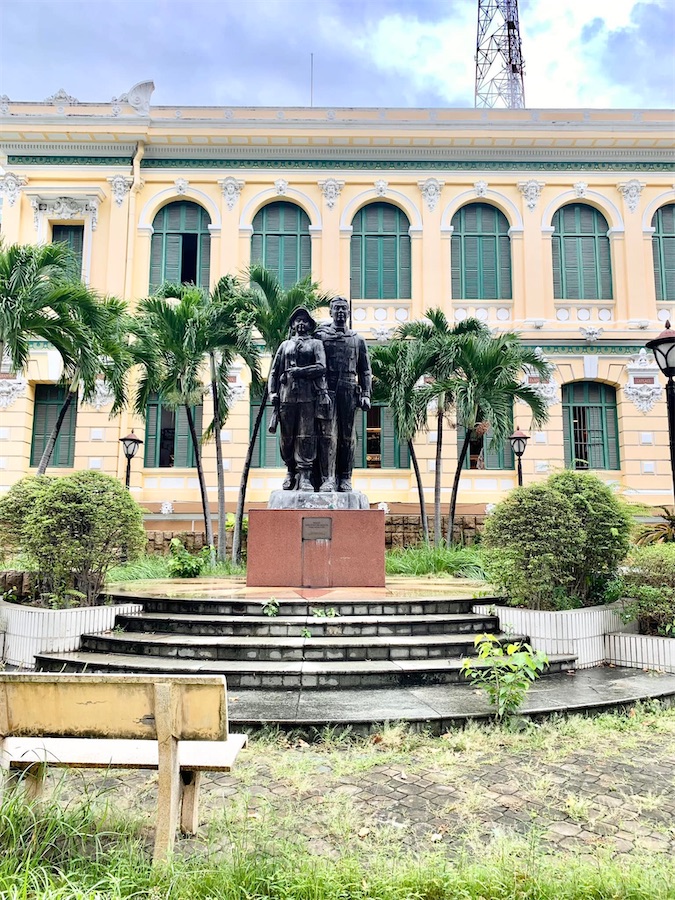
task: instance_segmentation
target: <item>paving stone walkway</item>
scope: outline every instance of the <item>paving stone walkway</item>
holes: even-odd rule
[[[227,847],[232,835],[255,829],[260,833],[303,842],[311,852],[336,855],[349,845],[394,850],[445,849],[451,855],[503,837],[534,837],[552,852],[574,852],[595,857],[598,852],[618,855],[651,852],[675,855],[675,715],[651,716],[638,710],[638,721],[625,728],[620,721],[586,734],[573,725],[545,726],[540,739],[536,727],[521,737],[511,734],[501,739],[498,731],[473,726],[438,738],[397,736],[396,728],[347,749],[331,749],[290,739],[284,744],[256,740],[241,756],[235,774],[204,776],[201,817],[216,846]],[[113,804],[143,812],[152,822],[157,776],[136,773],[78,773],[67,774],[61,790],[73,798],[102,787]],[[204,837],[178,842],[179,852],[190,854],[202,850]]]

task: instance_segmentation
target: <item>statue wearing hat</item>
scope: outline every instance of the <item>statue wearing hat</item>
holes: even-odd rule
[[[311,476],[317,453],[317,419],[330,418],[330,401],[326,386],[326,358],[322,342],[314,337],[315,321],[305,307],[299,307],[290,315],[290,337],[280,345],[273,361],[268,381],[268,389],[274,412],[269,428],[271,432],[276,431],[277,421],[280,427],[280,453],[288,470],[283,485],[284,490],[314,491]]]

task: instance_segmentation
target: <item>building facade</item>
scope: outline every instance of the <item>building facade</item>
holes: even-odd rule
[[[61,90],[40,104],[0,99],[0,188],[2,192],[2,235],[7,243],[67,241],[81,258],[83,279],[95,289],[135,302],[165,280],[212,285],[225,273],[243,273],[253,260],[276,270],[285,287],[309,273],[325,290],[352,298],[353,325],[369,341],[387,341],[401,323],[423,317],[426,308],[441,307],[452,323],[474,315],[495,330],[516,330],[555,366],[549,382],[535,385],[549,402],[549,424],[533,433],[522,464],[526,483],[564,466],[591,469],[635,500],[652,505],[673,502],[663,381],[644,346],[675,314],[675,214],[674,115],[668,110],[571,110],[179,108],[151,106],[153,83],[143,83],[108,104],[81,103]],[[129,411],[110,419],[111,399],[103,383],[94,403],[73,408],[61,434],[50,472],[94,468],[123,478],[126,465],[118,439],[133,427],[145,444],[132,466],[132,492],[151,511],[198,508],[199,493],[185,420],[154,398],[143,421]],[[35,468],[61,400],[59,358],[51,347],[35,343],[26,376],[3,371],[0,378],[0,491]],[[388,409],[376,408],[359,418],[355,486],[393,510],[415,509],[416,489],[405,446],[398,445]],[[461,481],[460,504],[483,505],[497,500],[517,483],[511,451],[477,438]],[[250,395],[248,371],[242,366],[230,372],[236,402],[223,431],[228,502],[234,504],[257,400]],[[249,501],[262,505],[283,478],[277,446],[263,424],[249,484]],[[433,490],[435,443],[432,419],[416,441],[429,499]],[[461,433],[448,429],[444,449],[444,497],[448,497]],[[214,508],[216,489],[214,446],[205,444],[205,466]],[[514,409],[514,424],[529,430],[527,407]],[[205,424],[211,417],[209,396],[195,412]]]

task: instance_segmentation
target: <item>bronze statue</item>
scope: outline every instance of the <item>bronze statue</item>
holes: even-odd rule
[[[357,409],[370,410],[372,375],[366,344],[363,338],[347,327],[349,304],[345,298],[338,297],[331,299],[330,308],[332,322],[319,327],[315,335],[322,342],[326,361],[326,379],[333,414],[328,418],[317,418],[318,442],[318,456],[321,492],[338,491],[351,493],[355,446],[355,414]]]
[[[291,336],[281,344],[273,361],[268,382],[269,394],[274,410],[268,431],[276,431],[277,420],[280,425],[280,451],[288,473],[283,483],[283,490],[314,491],[311,476],[317,453],[317,421],[323,416],[330,417],[330,402],[325,382],[326,359],[322,342],[312,335],[317,324],[305,308],[300,307],[293,312],[290,321]]]

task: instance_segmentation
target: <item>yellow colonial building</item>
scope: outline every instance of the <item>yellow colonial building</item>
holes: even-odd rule
[[[68,241],[82,258],[82,278],[98,291],[126,298],[132,304],[164,280],[193,281],[207,287],[225,273],[241,273],[257,259],[276,271],[285,287],[310,272],[324,290],[351,297],[354,325],[369,342],[386,341],[400,324],[423,316],[427,308],[440,306],[453,323],[474,315],[495,330],[516,330],[555,366],[549,382],[537,385],[551,407],[547,427],[533,433],[522,464],[526,483],[567,465],[591,469],[636,500],[650,504],[673,503],[663,380],[644,346],[675,313],[675,149],[673,112],[657,110],[545,110],[248,108],[155,107],[151,103],[154,86],[147,81],[105,104],[80,103],[62,90],[42,102],[15,102],[0,96],[0,188],[2,192],[2,234],[6,243]],[[133,428],[145,443],[132,468],[132,491],[153,513],[175,519],[199,510],[199,491],[184,420],[155,400],[142,421],[129,412],[110,419],[110,397],[103,383],[94,403],[73,408],[59,439],[51,470],[96,469],[124,478],[125,463],[119,439]],[[36,343],[26,377],[3,370],[0,380],[0,491],[35,468],[61,400],[59,357],[49,346]],[[394,510],[415,509],[416,489],[405,449],[397,443],[388,410],[376,407],[360,420],[355,486]],[[517,483],[510,449],[487,450],[479,437],[471,446],[470,464],[461,481],[460,503],[479,506],[496,501]],[[243,366],[230,373],[237,400],[223,431],[228,505],[233,509],[255,406]],[[249,501],[261,505],[283,477],[276,442],[263,428],[249,485]],[[415,443],[431,500],[436,435],[431,426]],[[448,430],[444,452],[444,499],[448,496],[457,453],[458,432]],[[214,509],[216,496],[215,449],[205,445],[205,469]],[[514,410],[514,422],[528,431],[527,407]],[[206,394],[201,421],[211,417]]]

